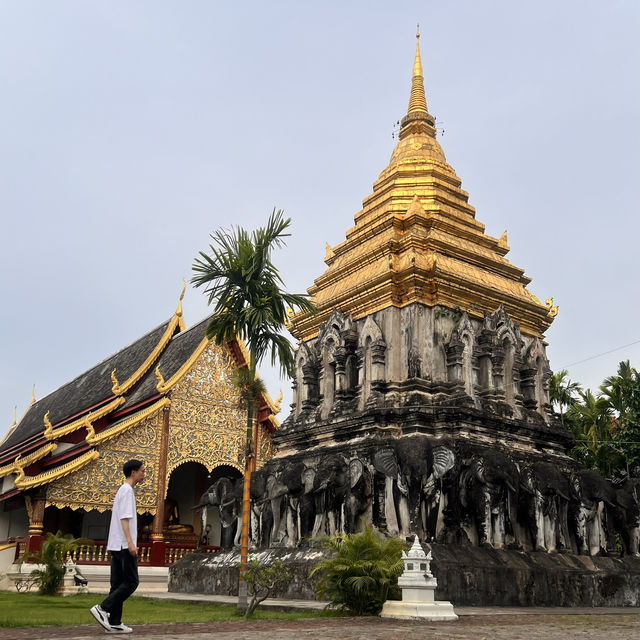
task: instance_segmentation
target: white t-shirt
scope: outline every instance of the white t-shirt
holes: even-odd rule
[[[107,549],[111,551],[115,550],[117,551],[128,548],[127,540],[122,528],[121,519],[129,519],[129,530],[133,543],[137,545],[137,526],[136,507],[134,491],[130,484],[125,482],[118,490],[115,497],[112,512],[108,538]]]

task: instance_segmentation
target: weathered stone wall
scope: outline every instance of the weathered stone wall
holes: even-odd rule
[[[302,344],[298,350],[293,411],[291,421],[320,419],[361,410],[369,406],[402,406],[408,381],[422,381],[423,400],[430,402],[433,395],[464,392],[478,408],[486,398],[500,402],[511,415],[521,419],[527,410],[535,410],[546,422],[550,420],[547,383],[550,372],[543,340],[521,333],[518,324],[513,322],[501,308],[480,318],[458,310],[414,304],[402,308],[390,307],[355,321],[336,310],[320,329],[317,337]]]
[[[578,556],[573,554],[553,554],[482,548],[465,545],[445,545],[433,544],[424,546],[431,548],[433,556],[431,568],[438,581],[436,599],[449,601],[458,606],[595,606],[630,607],[640,606],[640,559]],[[237,595],[239,553],[235,551],[213,555],[196,553],[186,556],[171,567],[169,573],[169,592]],[[316,549],[271,549],[257,554],[258,560],[267,564],[280,557],[292,571],[292,581],[275,593],[273,597],[315,599],[315,587],[317,580],[309,578],[309,573],[326,552]]]

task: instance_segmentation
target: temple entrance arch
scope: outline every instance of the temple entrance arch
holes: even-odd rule
[[[214,468],[208,476],[205,491],[218,487],[215,494],[222,500],[221,504],[210,505],[205,507],[206,511],[203,520],[206,524],[205,531],[201,533],[201,539],[204,544],[226,548],[232,548],[237,531],[234,525],[234,512],[241,506],[232,502],[232,495],[224,495],[227,484],[224,480],[228,480],[235,484],[237,480],[242,477],[242,473],[237,469],[229,465],[222,464]],[[197,517],[200,519],[202,515],[198,509]],[[221,481],[226,485],[223,487]]]
[[[185,542],[190,541],[197,541],[200,531],[200,521],[198,511],[194,509],[207,485],[208,470],[204,465],[198,462],[190,461],[177,466],[170,474],[164,505],[163,532],[165,540]]]

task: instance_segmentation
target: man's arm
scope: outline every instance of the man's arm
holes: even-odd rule
[[[128,544],[128,550],[132,555],[137,556],[137,550],[136,543],[132,540],[130,531],[129,522],[129,518],[121,518],[120,522]]]

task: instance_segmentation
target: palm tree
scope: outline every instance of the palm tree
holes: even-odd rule
[[[614,415],[611,426],[611,436],[617,450],[624,460],[623,465],[628,473],[640,474],[640,375],[636,369],[631,366],[629,360],[619,363],[617,375],[606,378],[600,388],[602,397],[608,405]]]
[[[549,380],[549,395],[550,401],[555,408],[557,407],[560,417],[561,422],[564,426],[564,418],[567,410],[577,402],[576,395],[581,393],[582,389],[580,384],[576,382],[572,382],[568,377],[568,371],[565,369],[553,374]]]
[[[588,389],[580,393],[582,401],[574,403],[566,414],[572,425],[576,441],[575,453],[580,461],[589,468],[599,468],[602,473],[606,474],[606,455],[611,437],[610,431],[611,423],[611,411],[607,402],[602,396],[597,397]]]
[[[329,597],[330,606],[345,610],[357,615],[377,615],[390,594],[398,591],[397,581],[403,570],[402,551],[409,549],[409,544],[401,538],[387,538],[376,531],[370,526],[366,526],[363,532],[352,534],[342,534],[324,539],[324,547],[335,553],[333,557],[323,559],[311,570],[310,577],[319,574],[316,593],[321,598]]]
[[[257,434],[255,397],[265,389],[256,374],[257,366],[269,351],[272,365],[278,365],[282,374],[291,375],[294,367],[294,353],[290,341],[281,333],[287,321],[287,310],[312,312],[316,309],[305,294],[290,294],[283,290],[284,284],[271,259],[272,249],[284,246],[284,239],[291,235],[285,232],[291,222],[290,218],[284,218],[281,210],[273,210],[266,225],[249,233],[241,227],[217,230],[211,236],[210,253],[200,252],[193,265],[194,276],[191,281],[196,287],[204,286],[210,305],[214,306],[213,315],[206,329],[206,336],[221,345],[239,338],[246,344],[249,354],[249,362],[236,378],[247,412],[247,430],[241,540],[241,577],[246,569],[248,554],[249,503],[250,474],[255,468],[255,445]],[[246,608],[246,582],[240,580],[239,608]]]

